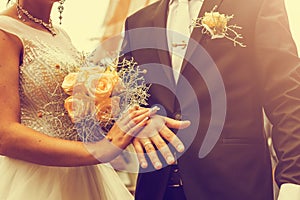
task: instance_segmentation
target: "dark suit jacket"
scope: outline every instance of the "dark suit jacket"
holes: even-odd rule
[[[206,11],[210,11],[216,4],[219,12],[229,15],[235,14],[228,24],[236,24],[242,27],[238,32],[242,34],[243,38],[238,40],[243,42],[247,47],[234,46],[232,41],[224,38],[212,40],[207,34],[202,34],[200,28],[195,28],[191,36],[199,46],[189,44],[187,56],[182,68],[182,76],[176,86],[170,70],[171,63],[167,47],[165,31],[159,31],[166,26],[168,0],[162,0],[139,11],[127,19],[124,51],[126,56],[134,57],[140,66],[149,69],[146,77],[152,84],[150,91],[149,103],[162,105],[168,117],[192,120],[192,126],[180,136],[185,143],[187,151],[179,158],[178,162],[184,186],[184,190],[188,200],[264,200],[273,199],[272,186],[272,172],[269,152],[263,130],[263,116],[262,112],[264,108],[273,126],[272,136],[279,161],[276,171],[276,180],[279,185],[286,182],[300,184],[300,91],[299,87],[300,79],[299,61],[289,29],[285,8],[283,0],[254,0],[250,2],[229,0],[205,0],[199,15],[203,16]],[[136,200],[159,200],[163,198],[169,175],[170,168],[165,166],[162,170],[139,174],[136,192]],[[217,113],[225,107],[226,111],[222,131],[220,136],[213,131],[209,134],[215,134],[216,138],[208,138],[217,142],[206,156],[199,156],[200,147],[204,145],[203,141],[209,130],[214,130],[213,127],[222,127],[222,112]],[[223,89],[226,94],[224,99]],[[218,74],[214,71],[216,67]],[[188,85],[184,80],[188,80]]]

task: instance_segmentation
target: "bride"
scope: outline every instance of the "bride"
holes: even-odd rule
[[[78,141],[77,134],[63,106],[63,102],[66,97],[60,86],[65,76],[79,65],[80,56],[72,44],[68,36],[61,28],[52,26],[50,16],[53,3],[59,0],[20,0],[15,4],[0,14],[0,142],[0,154],[4,156],[0,158],[0,200],[7,200],[84,200],[125,200],[133,198],[124,186],[112,168],[99,164],[99,160],[108,161],[117,156],[119,151],[113,149],[97,152],[97,158],[88,152],[83,143]],[[132,136],[123,132],[121,127],[114,125],[107,135],[115,146],[123,149],[131,142]],[[133,129],[144,126],[147,120],[148,109],[142,108],[136,110],[132,109],[129,111],[132,117],[131,121],[137,124]]]

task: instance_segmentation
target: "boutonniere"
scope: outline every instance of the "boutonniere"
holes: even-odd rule
[[[234,46],[238,45],[242,47],[246,47],[246,45],[239,41],[238,40],[243,38],[242,35],[237,32],[236,29],[242,29],[242,27],[235,25],[228,25],[228,22],[232,19],[234,15],[226,15],[215,11],[217,7],[216,5],[210,12],[205,12],[204,16],[200,18],[193,20],[192,26],[196,28],[202,28],[202,33],[205,34],[209,34],[211,37],[211,39],[224,38],[231,40],[233,42]]]

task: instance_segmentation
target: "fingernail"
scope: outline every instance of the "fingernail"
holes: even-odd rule
[[[151,108],[149,112],[150,112],[150,115],[156,113],[159,109],[160,111],[160,108],[156,106],[155,106]]]
[[[142,161],[141,166],[142,168],[146,168],[147,167],[147,163],[143,162]]]
[[[167,163],[170,164],[174,163],[174,158],[172,156],[168,156],[167,159]]]
[[[184,150],[184,146],[182,145],[178,145],[177,148],[178,153],[179,152],[183,152]]]
[[[161,167],[161,163],[160,162],[156,162],[154,166],[156,169],[160,169]]]
[[[190,126],[191,122],[187,120],[183,121],[181,121],[180,129],[181,128],[185,128],[189,126]]]
[[[150,109],[157,111],[161,109],[157,106],[155,106]]]

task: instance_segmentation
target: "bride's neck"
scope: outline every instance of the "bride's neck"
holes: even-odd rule
[[[48,22],[50,18],[50,15],[53,3],[45,3],[42,1],[23,0],[18,0],[19,4],[22,8],[26,10],[33,16],[44,21],[44,22]]]

